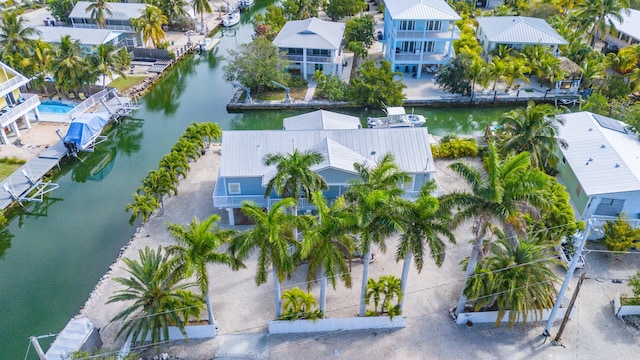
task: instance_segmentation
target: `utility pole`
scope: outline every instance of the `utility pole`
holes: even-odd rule
[[[572,260],[567,271],[564,281],[556,299],[554,306],[548,319],[544,330],[542,335],[546,337],[550,336],[550,330],[552,326],[561,303],[565,293],[568,287],[575,270],[577,266],[578,261],[582,253],[583,248],[591,229],[592,224],[592,220],[589,220],[577,246],[573,255]]]
[[[561,342],[561,337],[565,328],[566,324],[567,323],[572,309],[579,293],[583,282],[586,278],[586,274],[584,271],[581,275],[575,290],[573,294],[569,304],[568,309],[565,314],[557,334],[553,342],[556,345],[561,345],[560,340]]]

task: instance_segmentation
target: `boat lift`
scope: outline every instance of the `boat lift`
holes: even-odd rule
[[[292,102],[292,100],[290,96],[290,88],[283,85],[277,82],[272,80],[271,83],[273,83],[275,85],[284,89],[286,93],[284,103],[288,103],[287,104]]]
[[[245,91],[246,95],[245,103],[253,103],[253,101],[250,94],[250,88],[244,86],[236,81],[232,81],[231,84],[235,87],[239,88]]]
[[[25,191],[20,194],[18,193],[10,179],[8,183],[3,183],[3,188],[13,200],[17,202],[24,209],[23,201],[43,203],[44,199],[44,195],[58,189],[59,184],[50,182],[45,182],[40,180],[36,180],[30,173],[30,168],[27,172],[28,167],[22,169],[22,173],[25,177],[31,186]]]

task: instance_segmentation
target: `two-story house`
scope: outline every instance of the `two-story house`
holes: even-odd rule
[[[20,131],[19,127],[20,123],[27,129],[31,127],[27,114],[32,111],[35,113],[36,118],[39,118],[39,113],[37,108],[40,103],[39,97],[35,94],[21,93],[20,87],[26,85],[30,80],[4,63],[0,62],[0,119],[1,127],[0,136],[3,144],[9,144],[8,133],[16,137],[20,137]]]
[[[129,3],[109,2],[108,4],[111,14],[105,12],[105,17],[106,23],[103,29],[114,30],[137,35],[127,37],[127,46],[136,46],[143,43],[131,25],[131,20],[141,17],[144,11],[148,5],[143,3]],[[69,17],[72,27],[86,29],[97,29],[99,28],[95,20],[91,16],[92,11],[86,9],[93,3],[85,1],[78,1],[69,15]]]
[[[288,21],[277,35],[273,42],[286,56],[290,62],[289,71],[293,74],[299,74],[305,79],[310,78],[318,70],[328,75],[335,75],[340,76],[342,72],[342,43],[345,27],[344,23],[325,21],[315,18],[310,18],[304,20]]]
[[[633,9],[629,8],[630,9],[621,10],[620,15],[622,21],[620,21],[616,18],[612,16],[607,17],[613,27],[605,37],[604,41],[610,49],[614,50],[633,45],[640,44],[640,10]]]
[[[460,38],[460,31],[454,23],[461,17],[443,0],[387,0],[385,10],[383,43],[385,47],[384,53],[385,59],[390,62],[394,71],[413,74],[415,78],[420,78],[423,72],[435,72],[437,65],[448,63],[454,56],[453,41]]]

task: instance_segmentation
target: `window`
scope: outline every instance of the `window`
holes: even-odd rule
[[[400,21],[400,30],[405,31],[411,31],[415,30],[415,21],[411,20],[402,20],[404,21]]]
[[[402,51],[405,52],[414,52],[415,48],[415,42],[403,42],[402,45]]]
[[[311,49],[311,55],[316,56],[327,56],[329,55],[328,50],[324,49]]]
[[[596,215],[611,216],[617,216],[621,213],[624,206],[625,200],[620,199],[602,198],[594,214]]]
[[[425,52],[429,53],[434,52],[435,46],[435,42],[428,41],[430,42],[424,42],[424,52]]]
[[[291,55],[302,55],[303,53],[303,49],[301,48],[289,48],[288,50],[288,54]]]
[[[228,186],[228,190],[229,194],[240,194],[241,192],[241,188],[240,183],[229,183]]]
[[[426,26],[426,30],[429,31],[437,31],[441,30],[442,22],[438,20],[428,20]]]
[[[321,71],[322,73],[323,69],[323,64],[315,64],[315,71]]]
[[[402,182],[401,188],[406,191],[412,191],[414,186],[415,175],[410,175],[408,179],[403,184]]]

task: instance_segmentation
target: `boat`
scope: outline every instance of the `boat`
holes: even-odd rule
[[[240,0],[238,3],[239,8],[243,9],[251,7],[255,4],[255,0]]]
[[[238,9],[231,9],[230,13],[226,15],[223,19],[223,26],[226,27],[230,27],[236,25],[240,22],[240,10]]]
[[[406,114],[404,107],[388,107],[384,110],[387,115],[386,117],[367,117],[367,124],[369,128],[383,128],[406,127],[420,127],[426,123],[424,116],[416,114]]]
[[[212,49],[215,45],[213,39],[204,37],[206,38],[203,38],[197,46],[197,47],[200,52],[208,51]]]
[[[78,116],[71,121],[67,133],[62,139],[63,143],[69,154],[77,157],[79,152],[93,152],[96,145],[106,140],[106,136],[101,136],[102,131],[109,121],[111,116],[108,112],[96,112],[94,113],[84,113]]]

